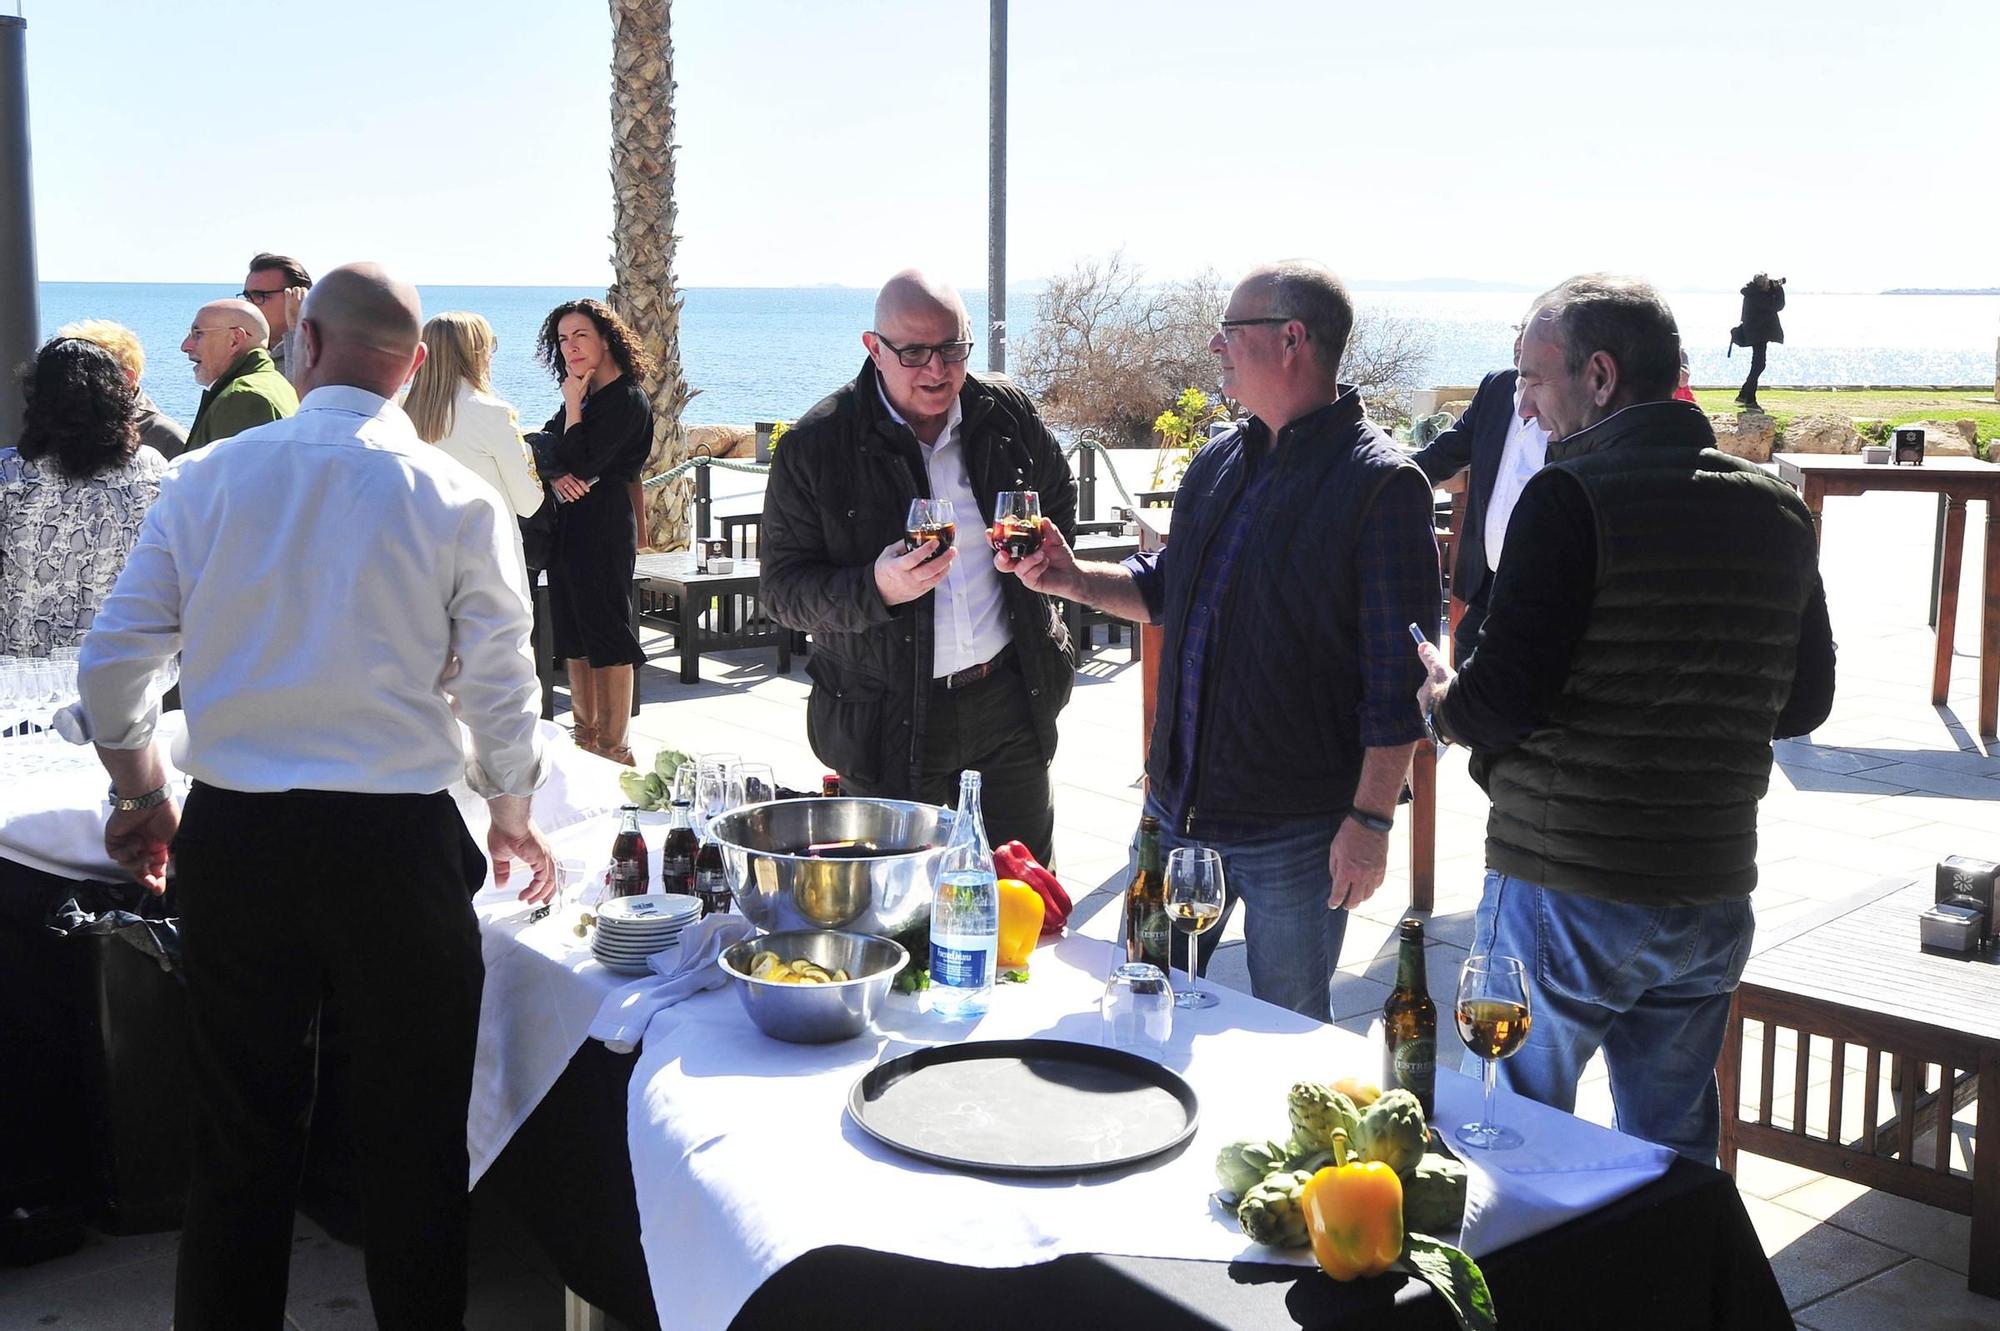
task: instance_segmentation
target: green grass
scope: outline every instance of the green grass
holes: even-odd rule
[[[1759,391],[1759,404],[1776,420],[1780,432],[1795,419],[1816,414],[1839,414],[1854,419],[1882,420],[1892,426],[1925,420],[1974,420],[1981,449],[1988,458],[1994,457],[1996,441],[2000,441],[2000,404],[1990,395],[1909,390],[1815,391],[1766,389]],[[1733,388],[1696,389],[1698,403],[1711,414],[1736,412]]]

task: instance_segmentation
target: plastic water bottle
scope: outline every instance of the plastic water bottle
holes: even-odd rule
[[[980,803],[981,773],[969,770],[962,774],[959,799],[952,831],[943,856],[933,901],[930,937],[931,1009],[948,1018],[974,1018],[987,1011],[996,978],[999,916],[995,869],[982,820]]]

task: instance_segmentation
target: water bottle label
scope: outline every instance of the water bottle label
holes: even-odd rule
[[[987,947],[964,948],[946,946],[932,939],[930,970],[933,985],[965,989],[981,989],[992,983],[989,966],[993,953]]]

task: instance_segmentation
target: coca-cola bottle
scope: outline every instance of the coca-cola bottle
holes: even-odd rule
[[[609,876],[609,890],[612,897],[643,895],[647,892],[650,880],[650,859],[647,846],[639,826],[637,805],[622,806],[620,827],[612,848],[612,865]]]
[[[691,802],[679,799],[672,801],[669,827],[664,839],[661,857],[661,888],[663,892],[691,895],[695,892],[696,870],[699,841],[692,824]]]
[[[719,913],[729,913],[732,908],[732,896],[728,885],[720,845],[710,838],[700,846],[695,860],[694,875],[694,894],[700,900],[703,916]]]

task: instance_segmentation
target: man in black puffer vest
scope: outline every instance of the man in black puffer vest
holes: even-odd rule
[[[1827,718],[1833,697],[1834,652],[1810,515],[1794,492],[1753,465],[1718,452],[1702,410],[1674,400],[1679,340],[1672,314],[1647,283],[1591,274],[1554,288],[1529,319],[1521,367],[1524,406],[1550,431],[1548,462],[1521,494],[1480,645],[1457,677],[1435,663],[1420,696],[1442,735],[1472,747],[1472,773],[1491,796],[1485,885],[1473,951],[1520,957],[1526,967],[1533,1020],[1527,1041],[1500,1069],[1513,1090],[1569,1111],[1583,1067],[1601,1046],[1607,1058],[1618,1128],[1712,1164],[1719,1122],[1714,1066],[1753,932],[1757,806],[1768,785],[1772,738],[1803,734]]]
[[[1075,658],[1057,605],[995,569],[986,535],[999,491],[1037,490],[1044,518],[1065,536],[1074,534],[1076,487],[1060,449],[1025,394],[1004,380],[968,376],[969,324],[957,291],[912,269],[891,278],[877,297],[873,329],[861,335],[869,356],[855,379],[806,412],[777,448],[766,496],[761,545],[761,591],[778,622],[814,634],[807,722],[809,743],[851,794],[955,805],[962,769],[981,770],[984,824],[993,844],[1021,839],[1044,864],[1052,863],[1053,807],[1048,767],[1057,743],[1057,717],[1074,684]],[[911,500],[920,497],[953,501],[957,545],[938,556],[930,542],[906,553],[903,535]]]
[[[1222,391],[1253,414],[1201,449],[1180,482],[1168,546],[1117,564],[1077,564],[1066,544],[1046,534],[1041,552],[1001,564],[1034,588],[1164,627],[1158,702],[1148,754],[1146,811],[1160,820],[1162,851],[1198,842],[1220,852],[1228,887],[1227,912],[1245,902],[1248,966],[1255,996],[1327,1022],[1331,971],[1337,966],[1348,910],[1366,900],[1383,882],[1396,799],[1422,724],[1413,697],[1423,675],[1405,626],[1437,623],[1440,595],[1429,482],[1392,441],[1366,419],[1358,391],[1335,381],[1354,315],[1339,278],[1317,263],[1290,261],[1255,270],[1235,287],[1210,349],[1219,359]]]

